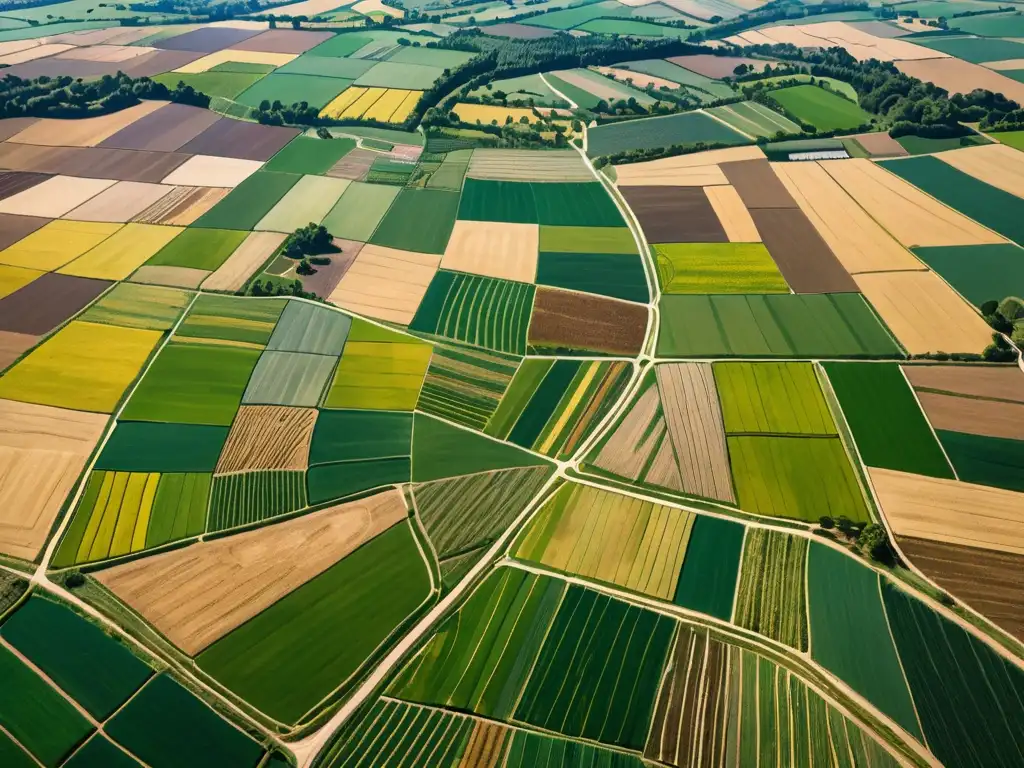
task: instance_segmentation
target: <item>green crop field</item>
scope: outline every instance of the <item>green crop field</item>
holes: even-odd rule
[[[276,72],[263,77],[237,96],[236,101],[251,107],[259,107],[262,101],[274,102],[279,101],[285,105],[304,102],[315,108],[322,108],[348,87],[353,81],[335,77],[321,77],[309,75],[288,74]]]
[[[294,139],[265,164],[265,170],[294,174],[324,174],[337,162],[355,147],[355,141],[347,138],[337,138],[328,140],[300,135]]]
[[[157,75],[152,79],[156,82],[164,85],[173,90],[180,82],[210,96],[217,96],[233,100],[263,78],[265,74],[257,73],[251,73],[212,71],[190,74],[173,72]]]
[[[96,469],[142,472],[204,472],[213,470],[229,431],[227,426],[216,426],[123,421],[118,423],[96,464]]]
[[[839,438],[797,437],[756,436],[731,436],[727,438],[734,482],[740,508],[758,514],[816,522],[822,516],[838,517],[845,516],[853,521],[869,522],[869,514],[864,497],[849,459]]]
[[[146,266],[173,266],[215,271],[238,247],[249,233],[241,231],[213,229],[199,229],[187,228],[146,262]]]
[[[254,740],[226,721],[165,672],[153,680],[105,725],[105,733],[155,768],[173,768],[185,762],[197,768],[222,768],[227,765],[254,765],[260,760],[263,750]],[[180,734],[189,734],[189,738],[183,739]]]
[[[261,170],[248,177],[236,187],[221,201],[197,220],[192,226],[220,229],[251,230],[300,179],[300,175],[274,172]]]
[[[688,35],[686,31],[679,28],[655,24],[636,20],[606,19],[601,18],[579,25],[578,29],[597,34],[615,34],[630,35],[643,38],[682,38]]]
[[[999,301],[1008,296],[1024,296],[1024,250],[1013,243],[984,245],[917,248],[913,249],[914,254],[940,275],[974,306],[979,308],[986,302],[992,300]]]
[[[979,180],[932,156],[923,156],[894,161],[881,161],[880,165],[952,208],[960,212],[1018,244],[1024,243],[1024,200]]]
[[[681,85],[692,95],[696,95],[705,103],[720,99],[736,97],[737,93],[727,84],[719,80],[709,78],[662,59],[648,59],[619,64],[616,68],[631,70],[661,78]]]
[[[872,116],[855,103],[841,96],[814,85],[798,85],[769,92],[770,97],[792,115],[802,122],[812,125],[820,131],[843,130],[853,129],[872,121]]]
[[[811,634],[811,652],[814,659],[861,694],[911,733],[920,736],[921,730],[889,631],[879,589],[879,575],[854,558],[825,545],[813,542],[808,557],[808,600]]]
[[[164,331],[170,330],[181,316],[193,295],[189,291],[129,283],[118,283],[78,317],[83,321],[135,328]]]
[[[272,351],[268,350],[261,355],[242,398],[242,402],[247,405],[273,405],[314,407],[319,404],[323,391],[333,372],[338,359],[327,355]]]
[[[938,430],[937,434],[945,451],[956,470],[958,479],[967,482],[1024,492],[1024,440],[1018,440]]]
[[[799,126],[781,114],[759,103],[747,101],[707,109],[707,114],[713,115],[740,132],[756,137],[773,138],[779,133],[788,134],[799,134],[801,130]]]
[[[823,366],[852,432],[863,463],[868,466],[952,479],[953,473],[915,398],[913,393],[898,365],[877,363],[824,363]]]
[[[219,531],[266,520],[306,507],[306,475],[300,471],[269,471],[265,472],[235,473],[213,477],[208,530]]]
[[[751,142],[749,138],[719,121],[702,113],[690,112],[670,116],[648,118],[601,126],[590,130],[588,134],[588,154],[593,157],[640,149],[651,149],[673,145],[693,146],[699,143],[745,144]]]
[[[741,524],[715,517],[697,515],[674,597],[674,603],[688,609],[708,614],[727,621],[731,618],[745,530]]]
[[[556,95],[546,83],[536,74],[504,79],[497,79],[488,84],[491,87],[483,86],[471,92],[470,95],[479,98],[484,95],[492,95],[498,91],[505,93],[509,104],[517,100],[527,101],[532,98],[537,106],[564,107],[568,106],[567,102]]]
[[[967,136],[950,138],[934,138],[909,135],[898,137],[897,142],[912,155],[930,154],[970,146],[984,145],[992,142],[979,135],[972,134]],[[1008,134],[997,134],[996,137],[1002,142]],[[1003,72],[1006,76],[1011,76],[1011,73]]]
[[[406,457],[340,462],[315,466],[310,468],[307,474],[307,487],[309,503],[313,505],[328,501],[345,497],[371,489],[409,481],[410,477],[410,459]]]
[[[352,182],[332,209],[324,219],[322,223],[334,236],[363,242],[368,241],[399,194],[399,187],[359,182]]]
[[[638,256],[623,254],[596,254],[541,252],[538,259],[537,284],[590,293],[644,303],[650,299],[642,261]]]
[[[412,414],[391,412],[346,410],[322,410],[319,415],[314,429],[308,462],[313,465],[345,461],[387,457],[406,456],[410,454],[413,419]]]
[[[925,736],[934,755],[945,764],[960,764],[1013,761],[1024,751],[1024,703],[1018,694],[1024,687],[1024,672],[960,627],[893,585],[886,583],[883,587],[883,596],[889,623]]]
[[[294,723],[332,691],[347,682],[368,661],[395,630],[430,596],[429,576],[409,525],[401,522],[380,535],[206,649],[197,659],[201,668],[261,710],[284,722]]]
[[[102,720],[110,715],[146,682],[152,673],[151,669],[134,655],[120,642],[111,638],[97,626],[82,618],[71,609],[39,597],[32,597],[0,627],[0,636],[42,671],[85,708],[92,716]]]
[[[836,435],[837,431],[821,390],[814,364],[786,362],[780,363],[766,362],[762,363],[715,363],[712,368],[720,399],[726,433],[749,433],[815,435]]]
[[[523,223],[538,223],[545,226],[582,227],[622,227],[624,222],[617,208],[600,183],[561,183],[555,182],[531,183],[474,179],[470,178],[465,181],[457,218],[464,220]]]
[[[370,240],[373,244],[424,253],[443,254],[454,224],[459,204],[459,193],[440,190],[425,190],[408,188],[401,191],[378,225]]]
[[[166,346],[154,361],[122,413],[124,419],[230,426],[260,355],[257,350],[172,343]]]
[[[859,294],[805,294],[713,296],[664,296],[660,303],[662,321],[658,341],[658,354],[667,357],[896,357],[901,355],[896,343]]]
[[[237,342],[240,347],[263,347],[269,340],[277,322],[288,302],[280,299],[242,299],[203,293],[197,297],[175,334],[175,339],[192,340],[196,343],[214,343],[218,341]]]
[[[525,354],[527,332],[535,291],[532,285],[491,278],[439,270],[432,281],[410,326],[411,330],[445,337],[502,353]]]
[[[520,414],[508,436],[510,441],[524,448],[532,448],[566,392],[570,389],[582,365],[579,361],[559,360],[555,361],[535,391],[529,402]]]
[[[675,243],[655,245],[659,281],[665,294],[789,293],[789,287],[765,246],[760,243]]]
[[[736,623],[801,651],[806,651],[808,637],[805,592],[805,584],[808,541],[802,538],[775,531],[753,528],[747,531],[738,590],[735,617]]]
[[[497,406],[517,369],[519,358],[460,345],[435,346],[423,383],[417,407],[423,411],[475,429],[483,429]]]
[[[290,301],[286,306],[267,345],[267,350],[332,356],[336,356],[342,353],[352,322],[352,318],[343,313],[309,303]]]
[[[414,426],[413,465],[413,481],[421,482],[491,470],[530,466],[548,466],[546,460],[510,445],[491,440],[469,430],[461,429],[429,416],[416,414]]]
[[[65,768],[136,768],[140,764],[129,756],[101,734],[97,733],[82,747],[75,752],[71,759],[64,764]]]
[[[1024,58],[1024,44],[1013,40],[984,37],[927,36],[914,39],[915,44],[934,50],[943,52],[962,60],[977,64],[980,63]],[[1001,31],[999,37],[1009,36],[1009,32]],[[958,18],[953,24],[959,26]]]

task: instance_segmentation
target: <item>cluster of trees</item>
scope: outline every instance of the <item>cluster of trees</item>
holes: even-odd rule
[[[1016,345],[1024,347],[1024,301],[1015,297],[1008,297],[998,302],[994,300],[983,303],[980,308],[985,319],[993,329],[1002,334],[1007,334]]]
[[[339,254],[340,250],[333,242],[333,237],[325,226],[311,222],[306,225],[297,229],[287,237],[283,245],[283,254],[287,257],[300,262],[296,269],[297,273],[303,275],[311,275],[316,273],[315,266],[323,266],[331,264],[331,258],[325,254]]]
[[[895,566],[900,562],[891,544],[886,529],[881,524],[875,523],[853,522],[843,515],[835,519],[829,516],[822,516],[819,521],[821,534],[834,540],[838,538],[837,533],[856,551],[867,557],[888,566]]]
[[[251,285],[249,291],[250,295],[255,296],[290,296],[309,299],[319,300],[321,298],[314,293],[304,291],[301,280],[296,279],[290,283],[285,284],[268,279],[264,282],[256,278]]]
[[[0,81],[0,118],[28,116],[62,118],[81,118],[111,113],[138,104],[141,99],[166,100],[205,108],[209,106],[209,97],[180,82],[174,90],[146,78],[133,79],[121,71],[114,75],[107,75],[95,80],[85,81],[67,76],[53,78],[42,76],[28,81],[9,74]]]
[[[315,126],[333,123],[332,121],[319,118],[319,109],[311,106],[306,102],[297,102],[290,105],[285,105],[279,100],[263,100],[257,108],[255,117],[259,123],[270,125],[300,125]]]

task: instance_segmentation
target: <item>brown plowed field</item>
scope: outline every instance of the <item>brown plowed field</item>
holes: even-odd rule
[[[305,470],[308,466],[309,448],[317,416],[316,408],[296,408],[280,406],[242,406],[236,416],[216,468],[217,474],[255,470]]]
[[[139,119],[166,106],[168,102],[152,101],[142,101],[138,105],[106,115],[75,120],[66,120],[45,118],[41,119],[10,138],[10,142],[48,146],[71,147],[93,147]],[[66,67],[70,62],[62,62]]]
[[[1024,520],[1024,494],[952,480],[926,477],[892,470],[869,468],[869,474],[882,510],[895,533],[899,535],[1024,555],[1024,541],[1019,534]]]
[[[223,118],[211,111],[190,106],[172,103],[157,112],[147,115],[131,125],[126,127],[102,142],[101,147],[152,151],[173,152]]]
[[[107,421],[107,416],[39,405],[0,400],[0,553],[29,560],[34,559],[44,544],[65,498],[77,480],[89,456],[99,440]]]
[[[188,654],[194,656],[204,648],[327,569],[373,537],[406,518],[407,511],[398,489],[236,535],[196,544],[97,572],[96,578]]]
[[[953,431],[985,436],[1013,439],[1024,439],[1024,404],[953,396],[928,392],[919,392],[918,396],[930,422],[935,429]]]
[[[876,132],[856,135],[852,137],[873,157],[897,157],[909,154],[896,140],[889,136],[887,131]]]
[[[0,215],[0,251],[14,244],[51,221],[49,218],[26,216],[5,213]]]
[[[750,210],[751,215],[764,244],[787,282],[796,294],[858,292],[858,286],[802,211],[797,208],[762,208]]]
[[[770,163],[766,160],[749,160],[745,161],[724,163],[721,167],[730,184],[735,187],[740,197],[749,209],[764,208],[794,208],[798,206],[774,172]]]
[[[0,146],[0,165],[15,170],[64,175],[85,178],[158,183],[190,157],[185,154],[177,153],[114,149],[95,147],[60,147],[25,145],[5,143]]]
[[[904,365],[903,369],[911,384],[917,389],[932,390],[975,397],[1005,400],[1024,403],[1024,374],[1016,367],[967,366],[963,365]]]
[[[714,242],[729,242],[726,233],[703,189],[698,187],[646,186],[627,186],[621,188],[621,192],[638,220],[649,243]]]
[[[4,199],[40,183],[48,178],[47,174],[40,173],[9,171],[2,171],[0,174],[0,200]]]
[[[263,32],[231,46],[231,50],[300,54],[318,45],[333,36],[331,32],[285,30],[275,29]]]
[[[683,490],[690,494],[735,503],[721,411],[711,365],[704,363],[659,364],[655,369],[664,416],[678,462]]]
[[[296,129],[250,123],[233,120],[222,120],[215,123],[180,148],[181,152],[260,161],[267,161],[300,132]]]
[[[690,184],[689,179],[702,176],[709,180],[705,183],[722,184],[728,182],[717,164],[749,160],[762,160],[766,157],[756,145],[719,149],[638,163],[616,166],[616,183],[620,186],[645,186]]]
[[[542,287],[538,287],[528,337],[529,344],[541,347],[567,348],[633,356],[640,353],[647,325],[648,311],[646,307],[587,294],[575,293]]]
[[[46,334],[88,305],[109,286],[110,282],[47,272],[18,291],[0,300],[0,330],[35,335]]]
[[[1024,556],[948,544],[908,537],[896,537],[899,547],[915,566],[944,589],[1018,638],[1024,641]]]
[[[733,56],[720,56],[709,54],[697,54],[693,55],[670,57],[668,61],[709,78],[716,79],[733,76],[735,68],[741,64],[745,64],[757,71],[763,70],[765,66],[773,62],[764,60]]]

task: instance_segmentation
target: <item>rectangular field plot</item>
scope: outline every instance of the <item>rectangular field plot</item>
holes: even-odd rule
[[[212,271],[219,268],[241,244],[248,234],[242,231],[210,229],[186,229],[147,261],[146,266],[163,266],[184,267]]]
[[[73,321],[26,356],[0,379],[0,398],[110,414],[141,369],[162,335],[157,331],[117,327],[79,321]]]
[[[302,177],[298,175],[264,171],[258,171],[244,180],[216,205],[196,220],[193,226],[223,229],[244,230],[253,230],[257,224],[288,192]]]
[[[531,283],[535,281],[537,274],[539,228],[535,225],[468,221],[456,221],[441,262],[441,268],[467,273]]]
[[[40,597],[32,597],[4,622],[0,630],[0,636],[48,676],[87,710],[94,717],[101,720],[109,716],[146,682],[153,671],[121,643],[112,639],[97,626],[66,607]]]
[[[461,202],[458,209],[458,219],[463,220],[539,224],[545,226],[593,227],[622,227],[624,222],[615,204],[600,183],[533,183],[487,180],[469,178],[465,181]]]
[[[179,228],[156,225],[130,223],[126,225],[94,248],[58,270],[61,274],[105,280],[123,280],[184,231]]]
[[[174,339],[178,342],[206,345],[217,345],[227,341],[227,346],[260,349],[267,344],[288,301],[279,299],[240,299],[203,293],[199,295],[174,335]]]
[[[411,330],[450,338],[498,352],[526,354],[526,336],[535,289],[529,285],[483,277],[466,275],[441,270],[434,277],[410,326]]]
[[[418,484],[413,487],[416,510],[439,557],[443,559],[473,547],[485,545],[497,538],[525,508],[539,491],[551,473],[546,466],[479,473],[451,479]]]
[[[724,227],[703,188],[679,186],[629,186],[621,188],[622,193],[633,212],[649,243],[726,243],[729,239]]]
[[[1008,243],[988,245],[921,248],[915,249],[914,253],[974,306],[980,308],[983,303],[1008,295],[1017,296],[1024,294],[1024,252],[1018,245]]]
[[[654,692],[658,687],[675,629],[674,620],[614,600],[577,586],[569,586],[516,709],[514,719],[570,735],[639,750],[645,742],[653,711]],[[567,678],[578,682],[573,688],[563,685]]]
[[[440,190],[403,189],[381,220],[370,241],[373,245],[431,254],[443,254],[453,228],[459,206],[459,193]]]
[[[646,306],[593,295],[560,290],[543,286],[537,289],[533,315],[530,322],[528,342],[531,349],[541,353],[578,353],[596,352],[609,355],[633,356],[640,353],[650,315]]]
[[[812,522],[825,515],[836,518],[844,515],[854,522],[870,522],[870,515],[860,486],[840,438],[752,436],[727,437],[739,507],[745,510],[763,515],[796,519]]]
[[[995,437],[943,430],[938,430],[937,434],[945,451],[956,470],[958,478],[965,482],[1024,492],[1024,440]]]
[[[747,531],[734,621],[739,625],[801,651],[806,651],[808,644],[805,586],[808,542],[803,538],[765,529],[752,528]]]
[[[344,408],[374,410],[411,410],[415,409],[432,352],[431,346],[410,336],[405,336],[356,319],[353,323],[341,358],[327,394],[324,405],[328,408]]]
[[[738,131],[756,137],[773,138],[777,133],[794,134],[801,132],[800,126],[781,114],[762,104],[750,101],[745,101],[708,109],[707,113],[713,115]]]
[[[953,473],[911,390],[896,364],[860,363],[822,363],[853,436],[864,465],[936,477],[953,478]]]
[[[336,356],[341,354],[352,322],[350,317],[338,311],[306,302],[290,301],[284,309],[267,345],[267,350]]]
[[[4,425],[0,435],[0,552],[27,560],[33,560],[45,543],[66,496],[73,488],[90,455],[99,441],[107,421],[106,415],[92,414],[0,399],[0,414]]]
[[[310,443],[318,412],[312,408],[293,408],[274,406],[244,406],[239,409],[216,465],[216,471],[221,474],[251,470],[303,470],[307,467]]]
[[[328,140],[300,135],[294,139],[265,164],[265,170],[296,174],[313,174],[322,175],[356,146],[353,140],[344,138]]]
[[[480,148],[473,151],[467,174],[471,178],[510,181],[589,182],[593,180],[593,176],[577,154],[573,151],[538,152],[534,151]],[[543,85],[538,78],[538,84]]]
[[[887,622],[879,585],[880,576],[854,558],[823,544],[811,542],[808,560],[808,603],[813,659],[845,682],[912,734],[920,738],[921,730]]]
[[[609,155],[631,150],[656,148],[677,144],[691,146],[700,142],[709,143],[734,144],[752,143],[750,138],[721,121],[702,113],[692,112],[672,116],[651,118],[598,127],[589,132],[587,152],[589,156]]]
[[[305,473],[301,471],[257,471],[214,476],[211,492],[209,520],[207,527],[208,531],[218,531],[268,520],[303,508],[307,505]]]
[[[987,760],[1013,760],[1024,747],[1024,706],[1016,694],[1024,683],[1022,671],[963,629],[887,582],[883,587],[883,598],[890,627],[921,722],[923,732],[933,753],[943,763],[960,762],[979,764]]]
[[[260,356],[242,397],[242,402],[247,405],[275,405],[305,407],[313,407],[319,404],[322,394],[338,360],[332,356],[266,350]]]
[[[540,563],[557,570],[616,585],[661,599],[672,600],[695,517],[693,513],[583,486],[567,484],[543,507],[518,540],[513,552],[516,558]]]
[[[187,291],[123,283],[115,286],[79,316],[81,320],[115,326],[162,331],[169,331],[184,312],[193,294]]]
[[[260,745],[242,731],[225,720],[166,673],[162,673],[150,683],[105,726],[106,733],[154,768],[172,768],[180,759],[197,768],[215,768],[226,765],[256,765],[263,751]],[[190,738],[183,744],[180,733],[190,733]]]
[[[670,294],[789,293],[789,287],[765,246],[759,243],[655,244],[659,279],[663,292]]]
[[[240,404],[248,382],[260,356],[257,350],[237,348],[171,343],[166,346],[150,367],[122,414],[125,419],[229,426]]]
[[[713,370],[722,405],[725,432],[729,434],[748,433],[836,435],[837,431],[817,378],[815,365],[808,363],[714,363]]]
[[[259,709],[284,722],[293,723],[368,664],[383,643],[431,597],[430,577],[409,525],[403,523],[394,526],[269,607],[206,649],[197,659],[201,668]]]
[[[503,567],[483,581],[457,613],[443,622],[423,649],[409,661],[386,691],[391,695],[415,701],[459,708],[494,718],[509,718],[526,684],[530,668],[537,658],[546,634],[566,590],[562,581]]]
[[[672,602],[685,608],[714,616],[725,621],[731,620],[745,532],[745,526],[725,519],[701,515],[696,515],[686,555]]]
[[[119,421],[97,460],[96,468],[117,471],[148,472],[211,472],[229,431],[227,426],[215,426],[151,422]]]
[[[433,350],[417,406],[422,411],[477,429],[482,429],[496,409],[514,374],[520,359],[514,357],[463,346],[436,345]]]
[[[855,357],[859,356],[896,357],[902,354],[886,329],[877,319],[861,296],[854,294],[789,295],[686,296],[665,296],[660,303],[662,321],[658,341],[658,355],[678,357],[723,357],[738,356],[761,357]]]
[[[799,85],[771,91],[770,97],[798,119],[812,125],[820,131],[841,130],[848,130],[856,128],[871,121],[872,116],[859,107],[856,103],[836,94],[814,85]]]
[[[255,226],[256,230],[289,233],[311,222],[318,223],[331,211],[350,183],[348,179],[338,179],[329,177],[308,175],[302,177]]]
[[[330,302],[347,310],[385,321],[406,325],[412,322],[437,271],[441,257],[366,244],[361,250],[358,256],[329,297]]]
[[[46,271],[58,269],[98,245],[120,229],[120,225],[108,223],[69,221],[51,221],[22,237],[0,252],[0,263],[7,265]]]
[[[643,263],[636,254],[604,254],[540,252],[538,260],[536,278],[537,284],[596,294],[630,301],[646,303],[650,298]]]

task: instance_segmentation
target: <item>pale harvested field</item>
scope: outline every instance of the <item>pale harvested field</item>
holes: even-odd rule
[[[585,77],[575,70],[557,70],[550,73],[566,82],[597,97],[610,103],[624,98],[621,88],[617,88],[610,85],[606,85],[596,80]]]
[[[1024,404],[954,396],[928,392],[918,392],[918,397],[930,422],[935,429],[953,431],[978,435],[1020,440],[1024,440]]]
[[[857,204],[821,166],[813,162],[772,163],[772,168],[783,184],[847,271],[851,273],[902,270],[925,270],[926,266],[903,247]]]
[[[643,90],[649,85],[653,85],[656,90],[665,87],[671,90],[679,88],[679,84],[669,80],[639,72],[635,72],[630,70],[604,66],[598,66],[593,69],[603,75],[610,75],[619,81],[624,82],[631,80],[633,86]]]
[[[711,365],[704,363],[659,364],[655,369],[665,421],[678,464],[683,490],[689,494],[731,502],[735,502],[721,410]]]
[[[593,176],[579,155],[574,151],[561,151],[539,152],[526,150],[481,148],[473,150],[469,163],[467,175],[472,178],[496,180],[519,181],[557,181],[586,182],[593,181]]]
[[[121,181],[106,189],[77,208],[69,212],[66,217],[75,220],[126,223],[173,191],[174,187],[165,185],[126,181]]]
[[[165,106],[169,102],[143,101],[138,105],[107,115],[76,120],[42,119],[10,138],[9,142],[51,146],[88,147],[95,146],[141,118]]]
[[[1019,103],[1024,102],[1024,84],[982,66],[951,57],[934,59],[923,61],[901,61],[896,63],[897,68],[908,75],[935,84],[951,93],[969,93],[976,89],[985,89],[997,93],[1001,92],[1008,98]]]
[[[1007,70],[1011,71],[1024,69],[1024,59],[1018,58],[998,61],[986,62],[981,64],[986,68],[998,71]]]
[[[751,216],[734,187],[730,185],[704,187],[704,191],[730,242],[761,242],[761,237]]]
[[[904,41],[876,36],[841,22],[833,21],[799,25],[774,27],[762,29],[760,33],[776,43],[791,43],[800,47],[823,47],[842,46],[855,58],[862,61],[873,58],[883,61],[948,58],[948,54]]]
[[[904,365],[903,370],[914,389],[932,390],[975,397],[1005,400],[1024,403],[1024,375],[1018,367],[999,367],[952,365]]]
[[[869,468],[869,475],[882,509],[894,532],[899,535],[1014,553],[1024,555],[1024,539],[1019,535],[1024,520],[1024,494],[952,480],[933,478],[884,469]]]
[[[1024,197],[1024,153],[1004,144],[991,144],[980,146],[963,148],[939,153],[934,156],[967,174],[1018,197]]]
[[[0,553],[29,560],[34,559],[44,545],[65,498],[74,485],[101,436],[108,416],[0,399]]]
[[[205,290],[232,291],[239,290],[250,276],[270,257],[286,238],[286,234],[271,232],[252,232],[220,267],[209,276],[202,286]]]
[[[820,161],[820,166],[876,221],[905,247],[925,246],[967,245],[1005,242],[1003,238],[938,202],[905,181],[866,159]]]
[[[6,331],[0,331],[0,371],[7,368],[25,352],[35,345],[39,337],[33,335]]]
[[[860,134],[851,136],[874,157],[894,157],[905,156],[909,154],[895,139],[891,138],[887,132],[882,131],[870,133]]]
[[[10,197],[0,201],[0,213],[4,213],[47,218],[59,218],[115,184],[114,180],[91,179],[63,176],[55,176],[45,181]]]
[[[236,416],[216,468],[217,474],[255,470],[305,470],[308,466],[309,447],[318,412],[315,408],[296,408],[280,406],[242,406]]]
[[[144,223],[186,226],[190,225],[224,198],[232,190],[228,188],[178,186],[161,199],[138,214],[133,221]]]
[[[172,266],[149,266],[143,265],[136,270],[127,281],[134,283],[189,288],[198,288],[211,273],[209,270]]]
[[[233,188],[250,176],[262,167],[263,163],[259,161],[201,155],[196,155],[183,163],[162,180],[163,184],[203,187]]]
[[[363,247],[355,261],[330,296],[329,301],[337,306],[372,317],[405,325],[411,322],[440,263],[440,257],[367,244]]]
[[[32,61],[37,59],[58,54],[73,48],[74,46],[63,44],[51,43],[26,48],[13,52],[0,55],[0,64],[4,64],[8,66]]]
[[[617,186],[703,186],[729,183],[718,166],[722,163],[766,159],[763,153],[757,146],[751,145],[709,151],[619,166],[615,166]]]
[[[650,386],[633,405],[597,455],[594,461],[595,465],[615,474],[635,481],[639,479],[651,456],[655,454],[655,461],[646,479],[651,482],[658,482],[674,490],[683,491],[682,479],[677,466],[674,472],[666,466],[667,457],[659,452],[668,441],[666,422],[659,412],[660,403],[657,386]]]
[[[671,441],[667,436],[662,442],[646,474],[645,481],[659,486],[676,489],[684,487],[679,465],[676,458]]]
[[[539,241],[539,225],[458,220],[455,225],[440,264],[441,268],[457,271],[529,283],[533,283],[536,277]]]
[[[192,656],[325,570],[369,540],[406,517],[407,512],[400,491],[394,489],[372,497],[332,507],[281,523],[165,553],[95,573],[97,579],[156,627],[177,646]]]
[[[255,51],[229,50],[221,50],[207,55],[174,70],[175,73],[198,73],[205,72],[221,64],[229,62],[264,64],[280,67],[297,58],[297,54],[259,52]]]
[[[134,46],[110,44],[102,44],[86,47],[72,48],[58,55],[59,59],[116,63],[130,60],[143,55],[155,52],[159,49],[145,46]]]
[[[979,314],[934,273],[929,271],[885,272],[860,274],[853,276],[856,284],[903,346],[912,354],[931,352],[981,352],[991,341],[992,331]]]

